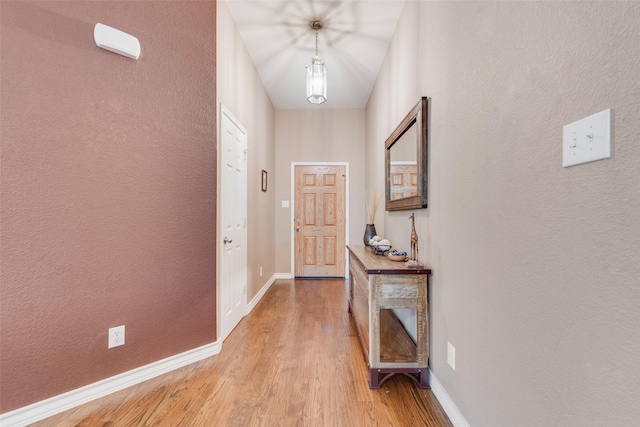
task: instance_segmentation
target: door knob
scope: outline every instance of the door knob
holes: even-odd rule
[[[233,240],[228,238],[229,237],[225,237],[223,241],[224,244],[231,243],[232,243]]]

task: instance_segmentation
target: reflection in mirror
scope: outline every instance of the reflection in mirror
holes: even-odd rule
[[[415,121],[411,126],[392,146],[389,153],[390,157],[389,171],[390,175],[390,200],[396,200],[404,198],[416,196],[418,183],[417,174],[417,126]]]
[[[409,113],[392,133],[385,143],[386,154],[385,158],[386,182],[386,210],[396,210],[419,209],[427,207],[427,161],[428,143],[429,97],[424,97]]]

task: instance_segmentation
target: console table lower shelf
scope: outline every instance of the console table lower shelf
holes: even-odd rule
[[[369,368],[369,388],[378,390],[384,382],[393,375],[402,374],[410,378],[422,389],[429,389],[427,278],[431,270],[406,268],[404,264],[390,261],[383,256],[375,255],[363,246],[349,245],[350,264],[349,287],[349,311],[353,318],[365,358]],[[416,342],[411,338],[393,310],[408,308],[416,310]]]

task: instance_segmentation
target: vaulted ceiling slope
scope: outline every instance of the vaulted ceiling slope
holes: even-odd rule
[[[404,5],[404,0],[352,0],[330,1],[290,0],[227,0],[228,7],[264,85],[276,109],[297,109],[318,108],[341,109],[361,109],[365,107]],[[319,56],[325,63],[327,70],[327,102],[319,106],[309,104],[306,99],[306,68],[315,54],[315,32],[308,26],[312,20],[320,20],[325,24],[318,37]]]

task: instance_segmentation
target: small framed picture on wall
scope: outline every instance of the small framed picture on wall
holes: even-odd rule
[[[264,193],[265,192],[267,191],[267,180],[268,176],[267,171],[263,170],[262,170],[262,178],[261,189]]]

